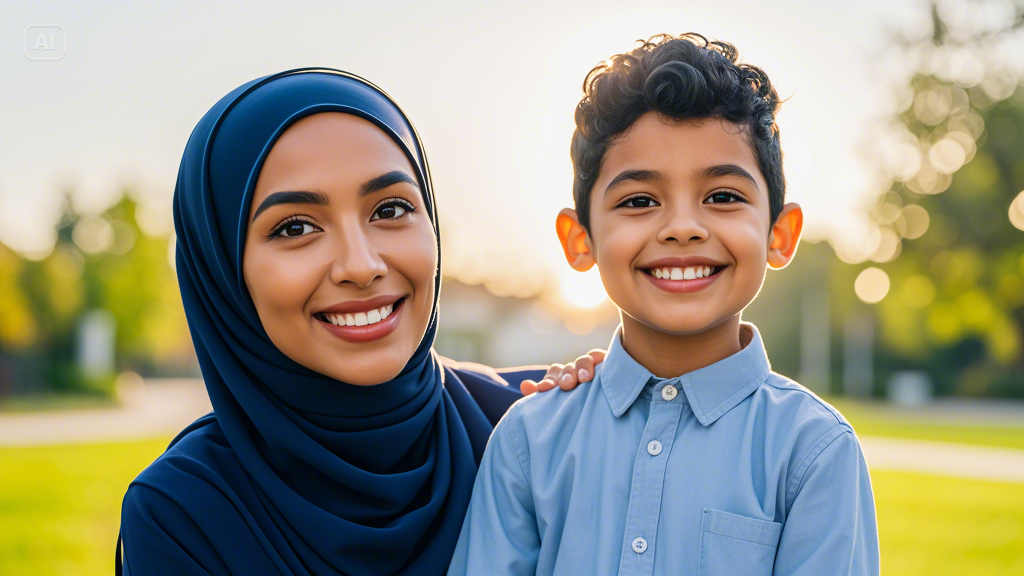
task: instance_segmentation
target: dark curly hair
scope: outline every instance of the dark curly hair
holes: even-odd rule
[[[613,56],[589,71],[583,85],[584,94],[575,111],[576,130],[573,134],[570,151],[574,169],[573,195],[580,223],[589,231],[591,191],[608,147],[642,115],[648,111],[679,120],[717,118],[744,127],[768,189],[770,218],[773,224],[784,206],[785,187],[778,127],[775,122],[775,114],[781,102],[767,75],[759,67],[738,62],[739,55],[735,46],[726,42],[708,40],[700,34],[689,33],[678,36],[663,34],[642,41],[630,52]]]

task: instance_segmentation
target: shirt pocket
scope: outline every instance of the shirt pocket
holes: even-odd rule
[[[718,510],[705,508],[703,514],[700,542],[700,551],[698,576],[771,576],[782,527],[780,523],[747,517]]]

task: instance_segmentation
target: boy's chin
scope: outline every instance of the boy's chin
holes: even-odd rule
[[[665,317],[655,318],[649,316],[644,320],[640,321],[645,327],[653,331],[667,335],[676,336],[688,336],[702,333],[716,326],[727,318],[709,318],[703,317],[695,318],[691,316],[680,318]]]

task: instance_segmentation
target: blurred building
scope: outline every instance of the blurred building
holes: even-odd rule
[[[617,313],[607,305],[587,310],[566,310],[560,317],[538,297],[526,298],[494,296],[481,285],[468,285],[451,278],[445,278],[441,292],[439,329],[435,347],[440,354],[461,361],[472,361],[496,367],[505,367],[570,361],[594,348],[606,348],[618,323]]]

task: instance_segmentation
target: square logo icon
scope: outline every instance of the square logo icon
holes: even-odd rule
[[[26,57],[32,60],[52,61],[62,59],[66,52],[66,40],[64,27],[57,25],[38,25],[26,27],[25,38],[24,50]]]

